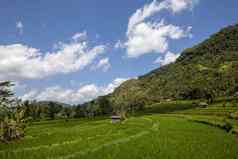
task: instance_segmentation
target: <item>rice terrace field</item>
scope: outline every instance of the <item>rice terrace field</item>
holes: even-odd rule
[[[237,14],[238,0],[221,1],[211,0],[130,0],[52,0],[28,1],[24,3],[19,0],[0,0],[0,17],[1,21],[0,36],[0,159],[238,159],[238,18]]]
[[[35,123],[27,127],[26,136],[22,141],[17,141],[11,144],[0,144],[0,158],[3,159],[64,159],[78,159],[82,158],[87,159],[112,159],[110,158],[121,159],[131,158],[140,159],[140,158],[147,159],[167,158],[196,159],[208,158],[223,159],[234,159],[238,158],[238,139],[234,136],[221,129],[204,124],[194,122],[185,118],[179,117],[175,117],[172,115],[163,115],[155,114],[129,118],[120,124],[112,124],[109,119],[88,120],[84,119],[80,120],[71,120],[67,122],[57,121],[47,121]]]

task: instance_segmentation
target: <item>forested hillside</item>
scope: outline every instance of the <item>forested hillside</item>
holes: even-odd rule
[[[176,62],[157,69],[143,76],[141,76],[137,79],[130,80],[122,84],[119,88],[115,90],[113,94],[109,95],[108,98],[114,105],[120,104],[124,105],[152,103],[169,99],[197,99],[211,97],[213,98],[223,96],[234,95],[238,90],[238,25],[234,25],[223,29],[203,42],[191,48],[184,50]]]

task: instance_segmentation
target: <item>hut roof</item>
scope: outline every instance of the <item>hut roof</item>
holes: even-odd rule
[[[121,116],[114,115],[110,117],[113,119],[121,119]]]

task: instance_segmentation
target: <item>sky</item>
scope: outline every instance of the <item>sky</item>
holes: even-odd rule
[[[135,78],[157,68],[175,61],[184,49],[192,46],[206,39],[211,35],[226,26],[238,23],[238,18],[237,14],[238,0],[221,1],[213,0],[138,0],[134,1],[122,0],[118,1],[106,0],[101,1],[95,0],[48,0],[28,1],[24,3],[20,0],[0,0],[0,81],[10,80],[15,82],[14,90],[17,96],[23,99],[48,100],[63,102],[71,104],[77,104],[89,101],[99,96],[109,94],[122,83],[129,79]]]

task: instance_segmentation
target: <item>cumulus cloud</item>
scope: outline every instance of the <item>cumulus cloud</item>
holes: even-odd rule
[[[169,45],[170,40],[176,40],[187,37],[191,37],[191,33],[190,33],[192,26],[186,27],[182,27],[171,24],[165,24],[163,18],[160,22],[154,21],[149,21],[151,17],[163,10],[167,10],[173,13],[177,13],[186,10],[191,10],[198,2],[198,0],[167,0],[161,1],[153,0],[152,2],[143,6],[143,7],[136,10],[129,19],[127,32],[126,37],[127,40],[124,42],[119,41],[115,44],[115,48],[126,48],[128,57],[135,58],[147,54],[155,52],[158,53],[163,53],[168,51]]]
[[[60,43],[55,51],[51,52],[42,53],[39,49],[34,48],[21,44],[4,45],[0,45],[0,80],[11,80],[30,79],[34,79],[41,78],[57,74],[64,74],[81,70],[92,63],[96,57],[105,52],[106,45],[98,45],[91,48],[86,40],[81,41],[73,41],[69,43]]]
[[[114,80],[105,87],[103,89],[104,94],[110,94],[111,93],[124,82],[130,79],[128,78],[117,78]]]
[[[105,73],[106,72],[110,69],[111,65],[109,61],[109,58],[105,58],[101,59],[95,66],[92,66],[92,70],[102,69]]]
[[[166,25],[163,20],[159,23],[155,23],[157,22],[151,23],[150,22],[137,24],[133,31],[128,38],[128,40],[126,43],[127,49],[127,53],[128,57],[132,57],[132,58],[141,56],[142,55],[154,52],[158,52],[163,53],[168,50],[169,44],[169,40],[171,39],[173,40],[183,38],[189,36],[190,36],[190,32],[191,26],[186,29],[182,29],[181,27],[170,24]]]
[[[137,9],[137,11],[129,18],[128,29],[127,34],[131,34],[130,33],[134,28],[136,25],[142,22],[148,18],[161,11],[162,10],[167,9],[165,10],[170,10],[175,13],[188,9],[191,9],[200,1],[196,0],[165,0],[161,2],[157,1],[158,0],[153,0],[150,4],[146,4],[143,8]]]
[[[176,61],[176,59],[181,55],[170,52],[167,52],[162,59],[162,57],[157,58],[154,63],[156,64],[160,64],[162,66],[169,64]]]
[[[24,26],[22,22],[21,21],[17,21],[19,22],[16,22],[16,28],[19,34],[22,35],[23,34],[23,30]]]
[[[148,4],[146,4],[143,8],[137,9],[135,13],[129,18],[128,27],[128,29],[127,34],[131,34],[130,33],[134,28],[137,24],[142,22],[147,18],[158,12],[163,9],[163,7],[160,2],[157,2],[157,0],[153,0],[152,3]]]
[[[165,0],[162,5],[166,6],[164,7],[171,10],[173,11],[171,12],[177,13],[175,12],[179,12],[186,9],[191,9],[189,10],[193,9],[193,7],[199,3],[199,0]]]
[[[96,97],[104,95],[111,93],[119,86],[128,79],[124,78],[116,78],[116,79],[112,81],[112,82],[105,86],[98,86],[94,84],[90,84],[82,86],[76,90],[72,89],[65,89],[59,86],[50,87],[45,89],[41,91],[35,90],[33,90],[20,97],[24,100],[30,99],[31,100],[33,99],[41,101],[44,100],[49,100],[54,101],[63,102],[71,104],[84,103],[96,98]]]

